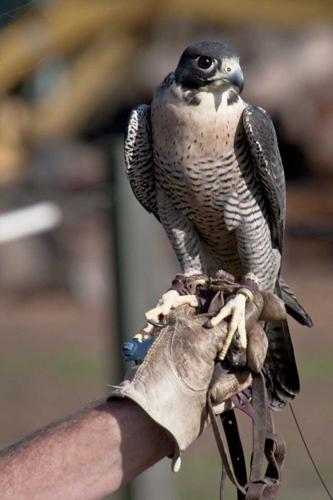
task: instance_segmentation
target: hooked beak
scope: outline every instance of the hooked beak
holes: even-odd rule
[[[219,73],[208,82],[216,88],[220,89],[226,86],[232,86],[237,88],[239,93],[241,93],[243,89],[244,85],[244,80],[243,73],[240,66],[231,73],[226,76],[225,74]]]
[[[228,78],[228,82],[229,81],[231,85],[236,87],[239,89],[239,93],[241,93],[244,87],[244,79],[242,70],[239,68],[237,68],[233,73],[232,72]]]

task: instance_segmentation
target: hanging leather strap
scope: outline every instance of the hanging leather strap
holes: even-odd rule
[[[286,446],[282,437],[274,433],[273,420],[268,406],[265,382],[263,375],[259,374],[253,374],[252,393],[252,405],[253,411],[249,411],[249,403],[241,400],[236,406],[252,418],[253,422],[253,449],[249,482],[247,483],[245,460],[237,423],[234,411],[230,410],[221,415],[221,419],[229,449],[232,465],[227,454],[209,395],[208,400],[208,409],[214,434],[226,474],[237,489],[237,500],[269,500],[275,498],[280,487],[281,471],[284,462]],[[223,499],[223,480],[225,476],[223,472],[221,481],[220,498]],[[264,463],[265,457],[268,463],[264,472]]]
[[[247,483],[247,474],[244,454],[238,426],[234,410],[232,409],[225,412],[220,415],[229,450],[231,460],[234,472],[238,482],[241,486],[245,487]],[[241,490],[237,489],[237,500],[245,500],[245,494]]]
[[[215,439],[218,447],[221,459],[222,465],[225,469],[225,471],[231,482],[236,486],[237,490],[241,492],[243,496],[242,498],[245,498],[246,492],[244,486],[238,482],[238,479],[234,473],[228,456],[224,445],[222,436],[219,428],[212,404],[210,394],[207,401],[209,415],[210,417]],[[224,478],[222,473],[220,492],[220,499],[223,500],[223,480]]]
[[[254,409],[253,430],[253,451],[251,469],[249,482],[253,482],[260,481],[263,477],[262,469],[265,456],[265,443],[267,431],[267,399],[265,383],[262,374],[252,374],[252,404]]]
[[[268,405],[265,381],[262,373],[257,374],[253,374],[252,393],[252,402],[254,409],[253,432],[253,451],[250,478],[246,488],[246,500],[268,500],[274,498],[277,494],[280,486],[281,472],[285,455],[285,443],[281,436],[274,433],[272,416]],[[268,463],[265,473],[263,466],[265,456]]]

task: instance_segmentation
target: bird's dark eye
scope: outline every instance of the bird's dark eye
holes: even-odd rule
[[[213,60],[211,57],[207,56],[199,56],[197,60],[197,65],[202,69],[209,69],[211,66],[213,62]]]

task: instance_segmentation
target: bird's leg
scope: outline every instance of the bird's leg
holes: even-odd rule
[[[186,304],[192,307],[199,307],[199,302],[197,296],[192,294],[190,295],[181,295],[175,290],[171,289],[162,295],[156,306],[145,313],[145,317],[148,323],[134,338],[135,338],[141,342],[149,338],[154,327],[154,324],[158,324],[166,317],[167,317],[171,310]]]
[[[218,356],[220,360],[224,359],[227,353],[233,338],[236,332],[238,333],[239,341],[240,346],[245,350],[247,346],[247,338],[245,324],[245,318],[246,302],[253,300],[254,293],[258,287],[258,280],[251,272],[241,281],[245,286],[240,288],[237,292],[235,296],[230,299],[221,309],[218,314],[209,320],[206,324],[207,327],[213,327],[219,324],[223,320],[230,317],[230,320],[228,326],[228,332],[223,347]]]
[[[185,304],[189,305],[192,307],[198,307],[199,303],[196,295],[181,295],[175,290],[170,290],[164,294],[163,294],[156,307],[150,310],[145,313],[145,318],[149,321],[159,322],[162,318],[168,316],[170,310],[178,307]]]
[[[190,276],[194,274],[201,273],[200,246],[200,239],[194,226],[182,211],[175,208],[174,204],[162,188],[159,187],[156,192],[159,215],[162,224],[166,232],[179,261],[184,276]],[[172,289],[163,295],[155,307],[146,312],[145,316],[148,322],[150,321],[159,323],[163,318],[167,317],[171,310],[185,304],[195,307],[199,305],[196,295],[180,295],[176,290]],[[149,324],[145,327],[144,331],[150,333],[153,326]],[[191,248],[191,254],[189,254],[187,249],[190,244]]]
[[[217,315],[210,319],[207,326],[212,327],[216,326],[223,320],[231,316],[228,326],[228,332],[221,351],[218,356],[220,360],[224,359],[232,341],[234,334],[238,332],[241,347],[246,348],[247,344],[245,325],[245,311],[246,299],[245,295],[238,293],[237,295],[229,300],[225,306],[223,306]]]

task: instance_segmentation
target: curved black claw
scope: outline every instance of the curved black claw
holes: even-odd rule
[[[153,326],[160,328],[162,328],[168,325],[169,323],[167,319],[166,318],[164,323],[160,323],[155,321],[151,319],[147,319],[146,321]]]

